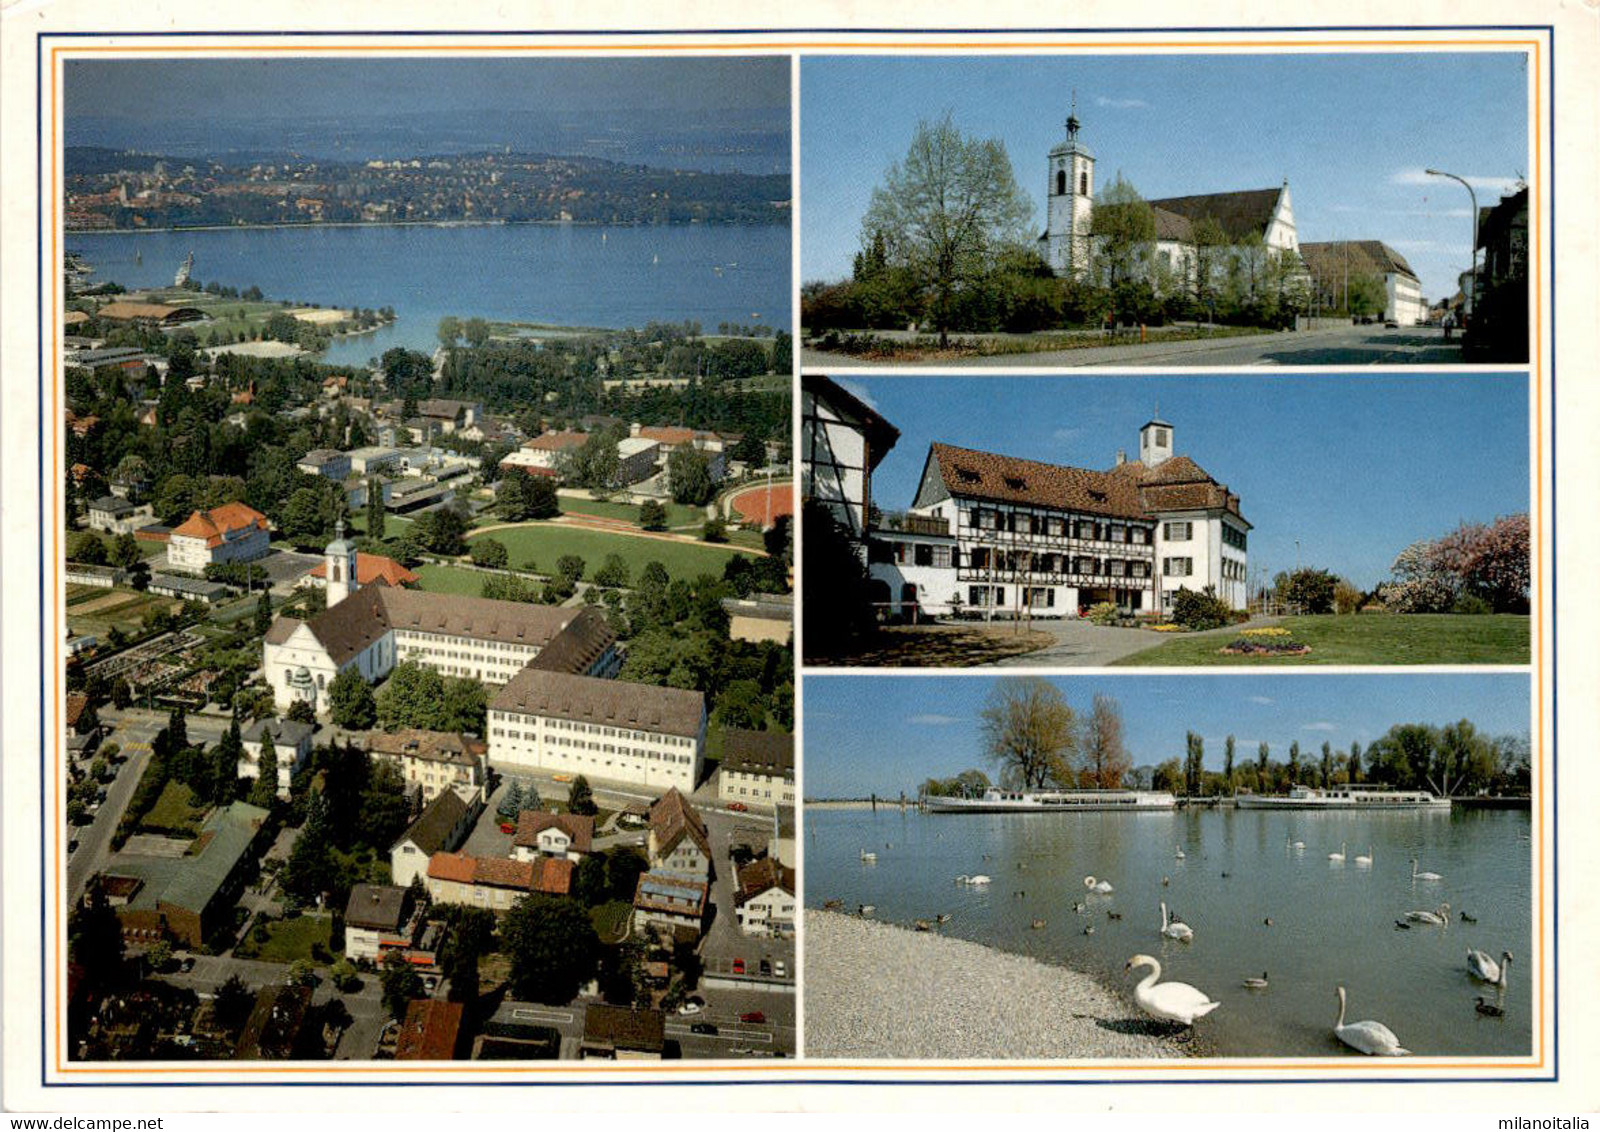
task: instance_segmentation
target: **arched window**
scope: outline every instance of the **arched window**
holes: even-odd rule
[[[1056,195],[1065,195],[1066,191],[1066,174],[1064,170],[1058,170],[1056,178]]]
[[[1080,172],[1079,189],[1079,194],[1085,196],[1089,196],[1089,181],[1087,171]]]

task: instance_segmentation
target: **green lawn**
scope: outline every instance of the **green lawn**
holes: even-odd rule
[[[140,830],[178,835],[199,836],[200,824],[208,810],[204,804],[197,804],[193,792],[187,785],[169,780],[155,803],[140,821]]]
[[[1234,638],[1231,633],[1182,634],[1114,662],[1122,666],[1226,666],[1489,664],[1527,664],[1530,657],[1530,622],[1527,616],[1512,615],[1392,614],[1290,616],[1279,623],[1313,651],[1305,655],[1280,657],[1232,656],[1218,652]]]
[[[331,935],[332,915],[305,914],[291,919],[272,921],[266,925],[266,941],[257,941],[254,926],[233,952],[236,957],[289,964],[302,959],[312,959],[312,946],[319,945],[327,952],[332,953]]]
[[[639,505],[562,496],[559,501],[563,514],[576,514],[618,520],[637,525]],[[694,527],[697,531],[704,521],[703,509],[670,502],[665,502],[668,527]]]
[[[594,927],[602,942],[609,944],[619,943],[627,937],[633,909],[631,905],[624,901],[612,901],[607,903],[591,908],[589,914]]]
[[[576,528],[539,524],[495,531],[480,537],[491,537],[506,545],[512,567],[521,568],[531,559],[535,561],[540,572],[552,572],[559,557],[574,553],[586,561],[586,577],[612,553],[620,554],[635,577],[649,561],[660,561],[671,577],[691,580],[706,572],[720,578],[730,554],[739,553],[735,547],[671,541]]]
[[[424,591],[477,597],[481,596],[482,584],[492,575],[463,568],[424,563],[415,570],[421,579],[420,586]]]

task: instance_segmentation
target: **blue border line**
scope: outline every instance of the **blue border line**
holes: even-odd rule
[[[952,1080],[887,1078],[867,1080],[828,1077],[762,1078],[744,1080],[596,1081],[485,1080],[426,1082],[385,1081],[363,1082],[292,1081],[264,1083],[217,1081],[139,1082],[73,1082],[48,1080],[45,939],[47,910],[40,903],[41,1088],[347,1088],[556,1087],[560,1088],[834,1086],[865,1088],[908,1085],[944,1087],[999,1086],[1402,1084],[1549,1084],[1560,1080],[1559,933],[1552,934],[1552,1074],[1548,1077],[1444,1077],[1346,1078],[1331,1082],[1327,1077],[1203,1078],[1132,1081],[1121,1078],[1055,1079],[1015,1078]],[[532,31],[472,30],[335,31],[105,32],[69,31],[36,33],[36,93],[42,92],[44,40],[115,37],[119,39],[206,37],[307,38],[340,36],[437,37],[470,35],[483,37],[620,36],[663,38],[690,35],[918,34],[938,36],[968,34],[1085,34],[1168,33],[1196,34],[1331,31],[1532,31],[1545,33],[1550,55],[1549,101],[1551,214],[1548,234],[1550,285],[1551,513],[1556,504],[1555,447],[1555,38],[1553,25],[1466,25],[1357,25],[1238,27],[940,29],[932,33],[903,28],[680,29],[647,31],[609,29]],[[1551,722],[1553,735],[1557,717],[1556,524],[1551,522]],[[44,388],[47,343],[41,328],[39,352],[40,460],[38,469],[40,530],[44,531]],[[1552,804],[1552,923],[1559,923],[1559,809]],[[41,96],[36,113],[36,184],[42,177],[44,100]],[[39,280],[44,278],[43,196],[36,201]],[[40,635],[40,720],[45,722],[45,637]],[[39,565],[40,617],[44,618],[45,556],[41,545]],[[45,779],[46,741],[41,725],[40,760],[41,786]],[[1557,766],[1557,743],[1552,739],[1550,757],[1552,784]],[[41,839],[45,825],[45,790],[40,791]],[[40,857],[41,894],[45,889],[45,854]],[[42,319],[44,296],[41,284],[38,296]]]

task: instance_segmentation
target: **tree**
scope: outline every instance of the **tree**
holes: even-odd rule
[[[399,948],[388,950],[383,960],[380,976],[383,1006],[395,1021],[403,1020],[411,1001],[424,996],[425,990],[421,977],[404,958]]]
[[[721,516],[713,516],[706,519],[703,525],[702,536],[703,541],[710,543],[723,543],[727,541],[727,523]]]
[[[512,471],[502,477],[498,482],[494,504],[496,512],[506,521],[517,522],[528,519],[531,506],[530,477],[520,472]]]
[[[257,761],[259,773],[251,788],[247,799],[251,804],[270,810],[277,798],[279,777],[276,753],[269,730],[263,727],[260,751]]]
[[[568,813],[581,816],[594,816],[599,812],[593,797],[592,789],[585,775],[578,774],[571,785],[567,802]]]
[[[1153,259],[1156,236],[1156,219],[1154,210],[1130,183],[1119,175],[1097,195],[1092,212],[1090,272],[1095,282],[1115,292],[1120,284],[1146,278]]]
[[[515,999],[561,1005],[573,999],[582,985],[597,973],[600,943],[586,910],[574,899],[533,894],[523,898],[507,912],[499,928],[504,950],[511,959],[510,987]]]
[[[1198,796],[1201,792],[1203,773],[1204,750],[1202,737],[1191,731],[1186,734],[1186,756],[1184,766],[1184,774],[1185,792],[1191,797]]]
[[[1116,700],[1103,694],[1095,694],[1090,713],[1084,722],[1082,741],[1084,772],[1092,786],[1105,789],[1119,789],[1132,764],[1125,745],[1123,723]]]
[[[667,515],[665,507],[658,501],[653,499],[647,499],[639,505],[638,524],[646,530],[653,531],[665,530],[667,523]]]
[[[1289,574],[1282,595],[1284,600],[1299,607],[1302,612],[1309,614],[1322,614],[1332,612],[1334,605],[1334,598],[1339,579],[1327,570],[1306,567]]]
[[[612,553],[607,555],[601,566],[595,571],[592,579],[595,585],[613,588],[626,588],[630,581],[630,572],[627,564],[620,554]]]
[[[541,519],[554,518],[561,513],[555,482],[547,477],[533,477],[528,484],[528,505],[526,519]]]
[[[1235,784],[1235,738],[1231,734],[1226,737],[1224,757],[1224,776],[1228,789],[1232,790]]]
[[[503,543],[493,538],[483,537],[474,541],[471,546],[472,561],[477,565],[492,568],[505,568],[509,560],[508,550]]]
[[[283,889],[303,903],[314,903],[335,889],[339,882],[338,867],[333,855],[333,833],[330,806],[324,793],[313,795],[307,811],[307,817],[295,842],[281,875]]]
[[[90,993],[98,994],[117,986],[123,974],[124,944],[121,925],[105,894],[100,877],[96,875],[90,879],[83,903],[74,910],[69,923],[69,955],[82,972],[83,987]]]
[[[524,808],[522,793],[520,785],[516,779],[511,779],[496,808],[496,815],[503,821],[514,822]]]
[[[127,680],[120,676],[114,679],[111,686],[111,697],[113,705],[120,710],[125,709],[130,706],[132,699],[131,689]]]
[[[490,340],[490,327],[487,321],[480,317],[473,317],[466,320],[462,325],[462,332],[469,344],[475,348],[481,348]]]
[[[97,535],[91,533],[79,538],[74,546],[70,557],[74,561],[92,565],[106,565],[110,556],[104,540]]]
[[[1332,785],[1333,775],[1333,759],[1330,742],[1324,741],[1321,750],[1321,785],[1325,790]]]
[[[144,558],[137,541],[131,533],[124,533],[118,535],[113,541],[108,554],[110,564],[123,569],[130,569]]]
[[[437,336],[441,345],[448,349],[454,347],[462,334],[462,327],[459,319],[454,316],[446,316],[440,319],[437,330]]]
[[[1001,783],[1035,789],[1072,780],[1072,765],[1077,752],[1076,717],[1058,687],[1038,677],[1007,678],[996,682],[981,713],[981,728],[987,757],[999,767]]]
[[[272,605],[269,590],[263,589],[257,600],[253,625],[256,635],[263,636],[270,630],[273,619]]]
[[[385,533],[386,517],[381,485],[377,478],[371,476],[367,482],[367,493],[365,517],[366,535],[369,539],[382,539]]]
[[[324,542],[328,536],[332,518],[322,491],[309,487],[304,487],[293,492],[280,510],[278,518],[278,528],[285,538],[301,547]]]
[[[1368,316],[1382,313],[1387,305],[1387,288],[1382,276],[1371,273],[1351,274],[1344,289],[1345,305],[1348,314],[1356,316]]]
[[[215,988],[213,1003],[213,1016],[218,1025],[227,1033],[236,1034],[243,1029],[255,1004],[256,996],[247,986],[236,972]]]
[[[314,706],[307,700],[296,700],[288,709],[285,718],[290,721],[314,725],[316,721]]]
[[[331,720],[336,726],[351,730],[364,730],[372,727],[376,721],[376,701],[373,691],[356,666],[352,666],[338,674],[328,685],[327,692]]]
[[[1265,793],[1268,783],[1268,774],[1270,758],[1269,751],[1269,746],[1267,742],[1263,741],[1258,744],[1257,762],[1258,788]]]
[[[887,264],[906,271],[931,301],[931,316],[945,347],[957,299],[963,290],[976,284],[988,271],[1000,248],[1022,243],[1032,212],[1031,203],[1016,183],[1004,145],[997,139],[981,140],[962,136],[948,114],[936,122],[920,120],[904,160],[889,167],[882,185],[874,190],[862,223],[863,245],[882,237]]]
[[[243,751],[242,743],[237,719],[232,719],[228,729],[213,748],[212,784],[213,788],[211,800],[214,804],[225,805],[236,798],[239,784],[238,767]]]
[[[585,560],[581,556],[574,554],[564,554],[557,559],[556,567],[557,575],[573,583],[582,579],[586,568]]]
[[[1291,743],[1288,767],[1291,786],[1299,783],[1301,766],[1299,745],[1297,741]]]
[[[450,932],[439,958],[440,966],[449,984],[450,1001],[475,1003],[479,993],[479,959],[492,945],[495,929],[495,914],[487,909],[466,907],[458,911],[450,927]]]
[[[1357,783],[1361,781],[1362,761],[1362,750],[1359,742],[1352,742],[1348,757],[1348,782]]]
[[[424,549],[436,554],[453,556],[461,554],[465,548],[463,537],[467,529],[467,519],[453,507],[443,507],[418,515],[411,528],[411,534]]]
[[[709,459],[704,452],[688,444],[680,445],[671,452],[667,461],[667,474],[669,490],[673,500],[680,504],[699,507],[709,502],[715,493],[715,483],[711,476]]]

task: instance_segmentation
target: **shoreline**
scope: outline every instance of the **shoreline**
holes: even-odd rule
[[[535,226],[595,229],[668,228],[792,228],[792,224],[775,222],[759,224],[690,221],[681,223],[611,222],[548,220],[418,220],[414,221],[344,221],[258,224],[216,224],[206,225],[124,228],[74,228],[63,226],[63,236],[167,234],[195,232],[248,231],[348,228],[446,228]]]
[[[1091,975],[977,943],[844,914],[809,908],[805,909],[805,1052],[807,1057],[940,1060],[1005,1059],[1091,1059],[1144,1060],[1207,1056],[1203,1033],[1194,1043],[1178,1044],[1165,1024],[1145,1018],[1128,998]]]

